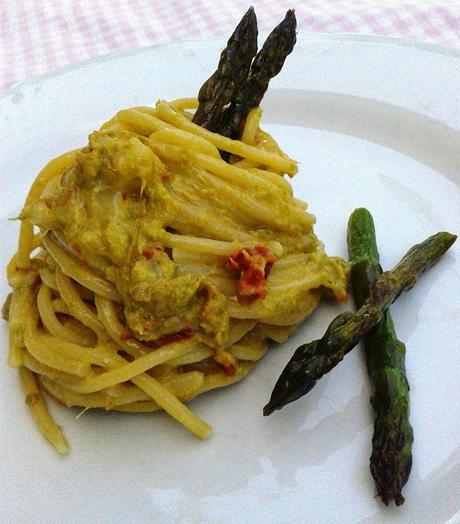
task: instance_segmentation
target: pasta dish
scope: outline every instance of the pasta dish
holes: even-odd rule
[[[283,342],[310,314],[324,294],[345,300],[348,266],[339,258],[328,257],[313,230],[315,219],[307,210],[306,204],[293,196],[292,187],[283,175],[294,176],[298,167],[260,127],[261,110],[258,105],[249,110],[237,139],[197,124],[193,119],[200,106],[199,98],[158,101],[154,107],[137,107],[121,111],[90,135],[88,145],[54,159],[36,176],[19,217],[21,221],[18,248],[7,269],[12,293],[5,307],[10,337],[9,364],[18,369],[28,405],[42,433],[62,454],[68,450],[62,431],[47,412],[43,392],[67,406],[133,412],[165,411],[199,437],[208,437],[211,427],[184,404],[204,392],[240,381],[264,354],[270,341]]]

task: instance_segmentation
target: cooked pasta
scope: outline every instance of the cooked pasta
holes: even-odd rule
[[[18,248],[7,269],[12,296],[7,308],[10,340],[9,365],[18,368],[27,403],[40,430],[61,454],[69,449],[63,435],[46,410],[44,392],[67,406],[133,412],[165,411],[199,437],[208,437],[212,428],[188,408],[185,403],[207,391],[231,384],[243,378],[266,352],[269,341],[283,342],[317,305],[325,290],[341,300],[346,296],[347,265],[340,259],[328,257],[313,231],[314,217],[306,211],[307,205],[294,197],[285,175],[294,176],[298,165],[281,151],[273,139],[259,127],[261,112],[258,107],[249,113],[240,141],[223,137],[191,122],[197,99],[181,99],[170,102],[160,101],[153,107],[138,107],[121,111],[90,136],[88,146],[53,159],[35,179],[22,211]],[[221,158],[221,151],[231,154],[229,163]]]

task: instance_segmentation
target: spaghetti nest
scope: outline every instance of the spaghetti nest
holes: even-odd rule
[[[26,400],[41,431],[61,453],[68,449],[61,431],[48,414],[42,390],[67,406],[134,412],[164,410],[199,437],[207,437],[212,429],[183,403],[202,393],[241,380],[263,355],[270,339],[282,343],[316,306],[324,289],[342,300],[346,294],[347,266],[341,259],[328,257],[313,232],[314,217],[306,211],[306,204],[295,198],[284,174],[294,176],[297,166],[259,126],[260,108],[250,111],[240,140],[232,140],[191,123],[196,99],[182,99],[167,103],[160,100],[155,108],[140,107],[122,111],[90,136],[88,146],[52,160],[35,179],[23,209],[18,250],[8,266],[8,278],[13,291],[8,310],[10,337],[9,365],[19,368]],[[231,154],[229,163],[221,159],[221,151]]]

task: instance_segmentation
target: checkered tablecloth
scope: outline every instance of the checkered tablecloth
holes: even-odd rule
[[[4,93],[9,86],[24,79],[73,63],[119,50],[133,49],[165,42],[192,39],[205,39],[229,34],[251,3],[256,8],[260,31],[270,30],[282,19],[287,8],[295,7],[299,31],[328,32],[346,32],[391,35],[419,41],[428,41],[460,48],[460,0],[443,1],[430,0],[256,0],[102,0],[0,0],[0,94]]]

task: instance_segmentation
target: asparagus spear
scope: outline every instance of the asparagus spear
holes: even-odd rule
[[[269,414],[309,392],[320,378],[338,364],[348,352],[356,346],[360,339],[364,335],[380,321],[385,311],[401,293],[409,289],[415,284],[422,272],[429,268],[446,252],[456,239],[455,235],[442,231],[430,237],[423,242],[412,247],[393,270],[382,273],[375,282],[369,297],[356,312],[346,312],[335,318],[322,338],[301,346],[297,349],[276,383],[269,402],[263,409],[264,416]]]
[[[280,72],[286,58],[292,51],[296,41],[296,19],[294,10],[288,10],[283,21],[272,31],[254,60],[247,79],[240,90],[237,90],[231,104],[226,110],[220,123],[215,131],[222,135],[232,138],[239,138],[241,134],[245,120],[250,110],[259,105],[268,87],[270,80]]]
[[[217,69],[213,74],[201,87],[198,96],[199,105],[193,117],[192,121],[196,124],[213,131],[220,120],[225,107],[242,87],[247,78],[252,60],[257,52],[257,20],[253,7],[250,7],[243,17],[228,41],[226,47],[221,54]]]
[[[370,459],[370,470],[375,481],[378,493],[386,505],[393,499],[398,506],[405,502],[401,492],[409,477],[412,461],[413,430],[409,420],[409,387],[405,371],[405,345],[397,339],[390,311],[386,309],[381,321],[363,338],[368,372],[372,382],[374,390],[371,403],[375,413],[374,435],[372,441],[372,453]],[[354,211],[350,217],[348,225],[348,247],[351,264],[351,280],[356,307],[360,308],[368,297],[375,282],[381,273],[372,217],[368,210],[361,208]]]

